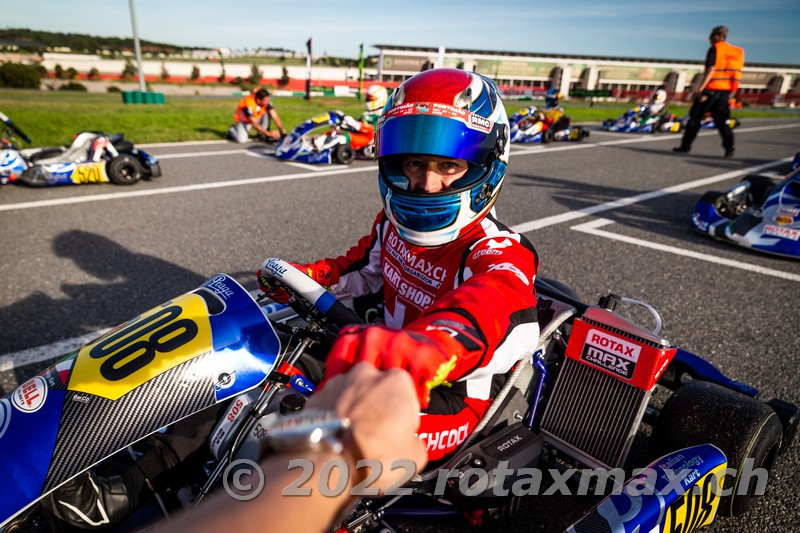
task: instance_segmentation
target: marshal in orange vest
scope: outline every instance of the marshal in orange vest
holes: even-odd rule
[[[715,70],[706,88],[710,90],[725,91],[737,91],[742,77],[742,70],[744,63],[744,49],[730,44],[725,41],[719,41],[714,44],[716,51],[716,61],[714,66]]]

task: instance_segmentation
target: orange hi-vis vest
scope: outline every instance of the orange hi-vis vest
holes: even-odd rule
[[[737,91],[742,77],[742,70],[744,63],[744,52],[743,48],[734,46],[724,41],[719,41],[714,44],[716,51],[716,61],[714,66],[715,70],[706,88],[710,90],[729,91]]]
[[[267,107],[259,106],[256,102],[255,91],[241,99],[233,116],[233,119],[237,122],[250,123],[250,120],[247,116],[244,111],[245,108],[250,108],[252,112],[252,117],[257,120],[267,111]]]

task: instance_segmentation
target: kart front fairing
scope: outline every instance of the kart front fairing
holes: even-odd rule
[[[329,164],[333,162],[333,151],[340,144],[348,144],[349,140],[346,134],[335,130],[342,124],[343,114],[337,111],[329,111],[308,119],[299,125],[287,136],[282,140],[276,149],[275,154],[277,158],[306,163],[318,163]]]
[[[692,217],[692,223],[697,230],[721,240],[726,240],[743,247],[771,254],[796,258],[800,258],[800,169],[796,169],[785,178],[774,185],[762,204],[748,206],[743,212],[732,218],[721,213],[719,202],[707,195],[698,202]],[[742,193],[742,182],[719,196],[723,201]]]

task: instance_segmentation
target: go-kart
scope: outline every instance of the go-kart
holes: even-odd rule
[[[615,119],[610,118],[605,120],[602,125],[602,129],[607,131],[627,133],[641,133],[678,132],[682,129],[682,124],[673,113],[663,113],[655,115],[647,114],[648,106],[642,105],[628,110],[622,114],[619,118]]]
[[[306,163],[318,163],[329,164],[335,162],[341,164],[349,164],[357,157],[368,159],[374,158],[374,130],[366,132],[357,132],[349,130],[345,123],[345,115],[340,111],[328,111],[305,121],[300,124],[281,141],[277,147],[275,153],[276,157],[283,159]]]
[[[700,125],[700,129],[714,129],[716,126],[713,118],[709,111],[701,121]],[[735,118],[729,118],[727,121],[728,126],[732,129],[734,129],[740,125],[739,119]],[[688,123],[690,118],[688,114],[680,119],[681,127],[685,128]]]
[[[646,303],[609,294],[595,306],[583,304],[566,285],[536,277],[540,334],[537,350],[514,366],[483,420],[444,464],[434,465],[405,484],[401,495],[362,500],[338,525],[342,531],[368,531],[380,527],[393,516],[460,516],[486,509],[499,516],[514,509],[544,467],[606,469],[627,468],[632,442],[643,423],[651,429],[652,491],[624,491],[586,516],[595,525],[614,522],[619,531],[655,531],[666,523],[706,524],[719,515],[737,515],[747,510],[756,491],[744,471],[772,467],[778,455],[790,447],[800,412],[796,406],[777,399],[761,401],[756,389],[728,378],[702,358],[672,345],[658,334],[662,320],[656,311]],[[233,461],[258,457],[268,437],[267,424],[300,409],[313,388],[298,370],[304,358],[320,359],[341,328],[360,319],[332,294],[285,261],[270,258],[261,266],[290,290],[289,305],[261,305],[231,277],[219,273],[202,286],[138,316],[72,352],[0,399],[0,462],[4,496],[0,501],[0,528],[29,531],[52,518],[40,500],[88,469],[110,471],[146,447],[153,432],[167,435],[182,419],[207,408],[219,407],[221,415],[208,440],[208,448],[195,469],[182,469],[181,486],[171,486],[168,493],[196,502],[215,489]],[[176,499],[143,499],[130,517],[141,526],[175,510],[164,504]],[[656,325],[650,330],[616,312],[619,305],[649,310]],[[657,387],[670,395],[660,408],[650,400]],[[578,524],[575,531],[597,531]],[[638,475],[630,483],[641,485]]]
[[[747,175],[736,185],[724,192],[708,191],[698,200],[691,218],[694,228],[717,239],[731,242],[737,245],[758,251],[787,257],[800,258],[800,151],[795,156],[792,170],[782,181],[761,175]]]
[[[18,182],[35,187],[109,182],[120,185],[130,185],[144,178],[156,178],[161,176],[160,164],[156,158],[138,149],[120,133],[112,136],[102,132],[84,132],[77,135],[70,146],[20,149],[13,143],[14,133],[26,142],[31,140],[7,116],[0,114],[6,128],[6,137],[0,138],[0,184]]]
[[[571,126],[568,118],[564,117],[554,124],[550,124],[536,107],[530,106],[520,110],[509,117],[510,133],[510,142],[521,143],[541,143],[545,144],[554,141],[579,141],[589,136],[589,131],[581,126]]]

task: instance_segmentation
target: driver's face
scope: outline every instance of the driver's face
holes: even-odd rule
[[[468,164],[466,160],[435,156],[423,155],[403,156],[402,167],[403,173],[409,180],[409,191],[419,193],[423,192],[434,193],[448,190],[453,183],[464,175],[468,169]]]

